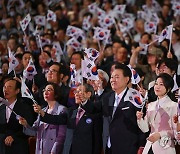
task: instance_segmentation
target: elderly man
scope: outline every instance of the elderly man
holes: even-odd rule
[[[33,113],[31,107],[25,102],[23,100],[19,95],[20,93],[21,85],[17,80],[13,79],[8,79],[4,84],[3,89],[4,97],[8,102],[8,104],[2,104],[0,107],[0,154],[10,154],[14,153],[23,154],[27,154],[29,153],[28,142],[28,138],[27,136],[23,134],[23,127],[19,124],[17,115],[15,115],[15,113],[22,117],[26,118],[30,126],[33,122]]]
[[[75,101],[78,106],[79,107],[73,107],[69,108],[68,112],[67,121],[64,119],[66,119],[63,114],[56,116],[58,115],[51,115],[42,111],[38,105],[35,106],[35,112],[39,112],[41,116],[41,120],[47,123],[56,124],[67,124],[67,128],[66,137],[65,141],[64,146],[63,154],[100,154],[101,152],[102,142],[101,135],[102,137],[101,124],[101,118],[99,114],[92,114],[93,110],[92,105],[93,104],[92,99],[94,92],[93,88],[90,84],[83,83],[83,85],[78,86],[75,92]],[[86,108],[88,108],[88,112],[87,113]]]

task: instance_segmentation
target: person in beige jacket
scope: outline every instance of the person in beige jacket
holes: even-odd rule
[[[148,132],[150,129],[150,134],[148,138],[147,137],[147,142],[143,151],[143,154],[174,154],[176,153],[173,140],[175,136],[177,130],[177,126],[173,121],[173,115],[174,117],[176,113],[177,115],[177,103],[172,101],[169,97],[168,94],[171,90],[173,86],[173,80],[171,76],[165,73],[163,73],[157,77],[156,80],[154,88],[155,93],[158,97],[156,101],[148,104],[147,112],[144,118],[143,117],[143,113],[141,112],[137,112],[137,120],[139,128],[144,132]]]

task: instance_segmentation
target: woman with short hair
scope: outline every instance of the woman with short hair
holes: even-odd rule
[[[36,154],[57,154],[62,153],[63,148],[64,144],[65,137],[66,131],[66,125],[55,125],[46,123],[40,120],[40,113],[39,111],[39,115],[37,119],[34,123],[32,127],[29,126],[27,122],[24,118],[20,118],[19,123],[23,125],[25,129],[24,128],[24,133],[28,135],[35,136],[36,136]],[[63,114],[65,113],[67,109],[62,105],[59,104],[59,102],[57,102],[59,95],[59,86],[53,83],[48,83],[43,92],[43,95],[44,99],[48,104],[48,106],[43,109],[42,110],[52,115],[56,115]]]
[[[177,112],[177,103],[172,101],[169,97],[168,95],[171,90],[173,87],[174,83],[173,79],[169,74],[163,73],[156,78],[154,89],[155,93],[158,97],[156,101],[148,104],[147,112],[144,118],[143,117],[143,112],[137,112],[137,120],[139,128],[144,132],[149,132],[147,131],[151,130],[149,137],[147,138],[147,142],[144,149],[143,154],[162,154],[160,153],[167,154],[176,154],[174,145],[173,140],[175,137],[176,125],[173,121],[173,117]]]

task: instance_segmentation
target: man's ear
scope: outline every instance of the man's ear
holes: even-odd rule
[[[20,93],[20,89],[16,89],[16,94],[19,94]]]
[[[65,75],[61,73],[59,76],[60,81],[62,81],[64,76]]]
[[[69,78],[69,76],[67,75],[63,77],[62,82],[67,82]]]
[[[169,88],[166,93],[169,93],[171,89]]]
[[[91,96],[93,94],[91,92],[87,92],[86,95],[88,100]]]
[[[127,84],[131,82],[131,79],[128,77],[126,77],[126,82]]]

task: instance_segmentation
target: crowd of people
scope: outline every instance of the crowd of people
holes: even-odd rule
[[[36,142],[35,154],[113,154],[174,154],[179,152],[180,134],[180,9],[180,2],[176,0],[78,0],[56,0],[52,1],[46,0],[1,0],[0,5],[0,104],[0,154],[28,154],[30,146],[28,142],[29,137],[35,136]]]

